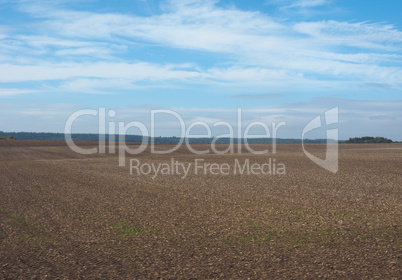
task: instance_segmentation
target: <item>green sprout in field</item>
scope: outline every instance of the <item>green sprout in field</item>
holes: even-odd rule
[[[128,225],[127,222],[121,221],[120,224],[116,229],[120,231],[124,234],[128,236],[134,236],[143,232],[144,231],[140,228],[133,227]]]

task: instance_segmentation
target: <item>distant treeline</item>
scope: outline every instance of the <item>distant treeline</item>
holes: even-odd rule
[[[0,136],[14,137],[15,139],[24,140],[52,140],[65,141],[65,133],[48,133],[42,132],[38,133],[34,132],[6,132],[0,131]],[[179,143],[180,139],[179,137],[154,137],[153,139],[149,137],[143,137],[139,135],[126,135],[124,141],[127,142],[144,142],[142,141],[167,144],[174,144]],[[70,136],[75,141],[99,141],[101,137],[97,134],[85,134],[77,133]],[[246,141],[251,144],[268,144],[273,143],[273,138],[251,138]],[[211,144],[214,138],[189,138],[188,141],[192,144]],[[218,144],[226,144],[231,142],[236,143],[245,143],[245,139],[240,139],[220,138],[215,141]],[[278,138],[275,143],[297,144],[302,143],[302,139],[288,139]],[[105,141],[118,141],[122,140],[120,135],[104,135]],[[326,143],[327,139],[305,139],[303,143]]]
[[[382,137],[376,137],[364,136],[366,137],[362,137],[348,138],[350,139],[343,142],[345,143],[393,143],[393,141],[389,139]]]

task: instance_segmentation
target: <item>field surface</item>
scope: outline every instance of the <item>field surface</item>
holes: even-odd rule
[[[345,279],[401,279],[402,231],[402,144],[343,144],[339,146],[339,171],[333,174],[313,163],[303,152],[301,145],[278,145],[276,154],[256,155],[248,153],[219,155],[215,154],[195,155],[183,148],[170,155],[156,155],[146,151],[138,155],[127,155],[125,167],[119,167],[116,153],[81,155],[74,152],[62,142],[10,140],[0,140],[0,279],[81,279],[207,279],[216,278],[239,279],[313,279],[322,278]],[[197,159],[203,164],[229,165],[229,174],[212,174],[210,169],[199,169],[197,175],[192,167],[186,177],[171,170],[171,174],[139,174],[129,165],[131,160],[144,165],[142,171],[147,172],[148,165],[172,166],[172,157],[175,162],[194,165]],[[286,174],[242,174],[234,174],[236,163],[267,164],[271,157],[271,167],[286,166]],[[325,156],[325,145],[308,145],[308,151],[321,158]],[[89,148],[96,143],[78,143],[82,148]],[[255,145],[256,149],[273,148],[269,145]],[[209,149],[208,145],[193,146],[198,150]],[[158,149],[165,149],[170,147],[161,145]]]

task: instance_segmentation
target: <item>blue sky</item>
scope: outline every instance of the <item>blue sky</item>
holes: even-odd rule
[[[353,0],[349,1],[325,0],[205,1],[189,0],[152,1],[142,0],[100,1],[90,0],[40,0],[0,1],[0,130],[62,132],[66,121],[70,114],[79,109],[105,107],[118,113],[112,121],[127,122],[137,120],[149,125],[149,109],[171,109],[181,114],[186,122],[203,121],[209,124],[219,121],[234,122],[238,106],[243,109],[245,121],[287,122],[278,138],[300,138],[303,127],[316,116],[335,106],[339,107],[339,134],[341,139],[358,136],[383,136],[396,140],[402,140],[402,20],[402,0]],[[96,120],[89,118],[77,123],[75,132],[97,132]],[[160,135],[175,135],[177,130],[167,116],[165,124],[157,129]],[[311,138],[325,136],[323,130],[312,134]]]

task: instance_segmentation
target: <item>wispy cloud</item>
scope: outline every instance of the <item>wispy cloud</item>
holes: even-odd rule
[[[332,20],[327,21],[311,22],[304,22],[296,24],[294,27],[297,32],[311,36],[313,38],[318,38],[326,44],[335,46],[337,45],[357,47],[371,49],[397,50],[401,50],[400,46],[393,44],[402,42],[402,32],[396,29],[393,25],[376,23],[368,23],[364,22],[356,23],[340,22]]]
[[[300,12],[306,12],[307,10],[331,4],[334,0],[268,0],[267,3],[273,5],[278,6],[280,10],[297,10]]]
[[[59,80],[70,79],[79,77],[96,78],[105,78],[126,79],[139,80],[152,79],[156,80],[179,79],[193,78],[199,76],[199,73],[190,71],[184,71],[177,69],[172,65],[160,65],[145,63],[116,63],[100,62],[98,63],[68,63],[54,64],[26,65],[16,65],[6,64],[0,65],[0,82],[13,82],[30,81],[53,80]]]
[[[250,99],[269,99],[285,97],[287,95],[283,94],[239,94],[232,96],[233,98]]]
[[[0,88],[0,97],[3,96],[11,96],[24,94],[31,93],[37,93],[38,91],[39,90],[23,89],[16,89],[4,88]]]
[[[0,83],[58,80],[62,89],[108,92],[110,83],[116,87],[112,93],[141,81],[156,84],[171,81],[182,87],[188,82],[237,87],[245,84],[253,90],[265,85],[292,89],[291,85],[302,84],[313,89],[320,83],[336,83],[341,89],[353,81],[359,84],[370,83],[387,84],[400,89],[402,80],[401,53],[402,32],[390,24],[364,22],[354,23],[330,20],[302,22],[278,20],[260,12],[253,12],[220,6],[218,1],[172,0],[164,3],[159,14],[144,16],[129,13],[93,12],[72,9],[68,1],[45,2],[35,1],[22,1],[18,7],[30,16],[35,18],[35,34],[8,33],[0,28],[0,40],[2,35],[0,58],[4,62],[0,67]],[[219,58],[211,65],[205,66],[199,61],[189,59],[190,67],[181,68],[176,65],[177,54],[183,50],[194,52],[193,58],[205,53],[215,55]],[[164,57],[165,62],[152,62],[143,55],[142,48],[162,49],[176,54]],[[330,4],[329,0],[299,0],[285,3],[294,8],[309,8]]]
[[[328,4],[332,1],[329,0],[298,0],[288,6],[286,7],[291,8],[308,8],[320,6]]]

